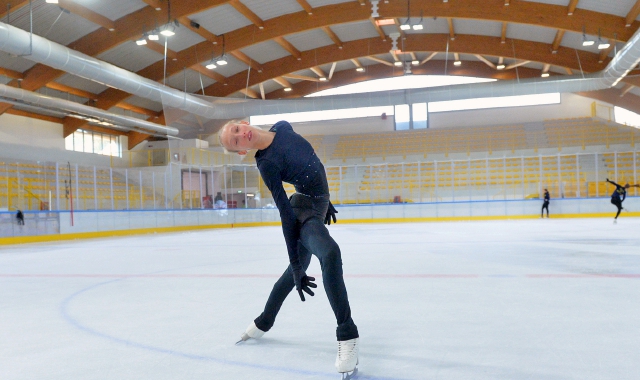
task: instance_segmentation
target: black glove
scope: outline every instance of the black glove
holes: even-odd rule
[[[309,288],[315,288],[318,286],[312,281],[316,281],[314,277],[307,276],[303,268],[293,269],[293,276],[296,289],[298,291],[300,298],[304,303],[305,299],[303,291],[310,295],[310,296],[314,296],[314,292]]]
[[[336,223],[336,218],[335,214],[339,213],[338,212],[334,207],[330,201],[329,203],[327,211],[324,222],[324,224],[329,225],[331,224],[331,219],[333,219],[333,223]]]

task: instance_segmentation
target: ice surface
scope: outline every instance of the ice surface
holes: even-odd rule
[[[360,331],[360,379],[636,379],[640,370],[640,219],[622,217],[616,226],[610,219],[577,219],[405,224],[332,225],[328,228],[342,249],[345,276],[353,317]],[[0,247],[0,379],[279,379],[340,379],[333,365],[337,349],[334,317],[322,288],[304,304],[293,294],[286,300],[273,329],[260,340],[234,345],[248,324],[260,313],[273,283],[289,262],[280,226],[209,231]],[[318,261],[314,258],[308,272],[320,280]]]

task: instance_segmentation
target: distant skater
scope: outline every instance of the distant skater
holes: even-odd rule
[[[547,218],[549,218],[549,208],[550,196],[548,191],[545,187],[544,192],[544,196],[543,203],[541,211],[541,218],[543,218],[544,212],[545,208],[547,213]]]
[[[276,317],[286,297],[296,288],[301,301],[305,301],[304,292],[313,297],[314,279],[305,273],[313,254],[320,260],[324,288],[337,321],[338,352],[335,364],[337,371],[343,374],[343,379],[350,379],[357,372],[359,332],[352,318],[344,280],[340,248],[330,235],[325,225],[336,221],[335,215],[336,211],[331,202],[325,169],[308,141],[293,131],[291,125],[285,121],[278,122],[267,131],[240,121],[232,121],[223,126],[219,134],[220,143],[229,151],[244,155],[251,149],[257,149],[255,159],[262,178],[272,194],[280,215],[289,258],[289,265],[274,285],[263,312],[249,326],[243,334],[239,342],[262,337],[274,325]],[[296,192],[288,199],[283,187],[283,181],[294,185]]]
[[[617,223],[617,219],[620,213],[624,208],[622,206],[622,202],[626,199],[626,195],[627,191],[626,191],[630,186],[628,183],[622,186],[612,181],[610,181],[607,177],[606,181],[617,187],[611,195],[611,203],[617,207],[617,212],[614,219],[614,223]],[[636,186],[638,185],[633,185]]]
[[[21,210],[17,210],[16,218],[17,220],[18,225],[23,225],[25,224],[24,219],[24,215],[22,211]]]

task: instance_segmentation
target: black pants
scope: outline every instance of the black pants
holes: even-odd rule
[[[547,213],[547,217],[549,217],[549,210],[548,205],[549,207],[549,202],[545,201],[542,206],[541,215],[542,216],[544,215],[544,211],[546,208]]]
[[[622,201],[619,199],[611,199],[611,203],[613,204],[618,208],[617,213],[615,217],[616,220],[620,213],[623,208],[622,205]]]
[[[328,206],[329,198],[313,198],[298,194],[294,194],[291,199],[291,203],[297,218],[297,223],[300,230],[300,239],[298,243],[300,260],[305,270],[309,267],[312,253],[318,258],[321,266],[324,288],[337,321],[336,335],[339,342],[359,337],[357,328],[351,317],[351,313],[345,283],[344,285],[340,248],[332,238],[324,224],[324,219]],[[264,332],[270,330],[285,299],[294,288],[294,284],[291,266],[289,266],[275,284],[268,299],[263,312],[255,321],[257,327]]]

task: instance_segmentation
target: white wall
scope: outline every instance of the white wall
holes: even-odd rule
[[[291,124],[296,132],[302,135],[333,135],[354,134],[367,133],[388,132],[394,130],[394,115],[390,115],[384,120],[379,116],[362,118],[324,121],[297,123]]]
[[[94,165],[108,167],[111,163],[111,157],[96,154],[76,152],[66,150],[63,135],[63,128],[62,124],[20,116],[6,114],[0,115],[0,157],[6,160],[10,159],[34,161],[61,162],[68,162],[84,165]],[[121,136],[121,143],[126,150],[128,140],[127,136]],[[122,166],[126,160],[118,158],[114,158],[118,166]]]
[[[548,119],[591,117],[591,105],[594,100],[570,93],[561,94],[561,104],[518,107],[500,108],[432,113],[429,114],[429,127],[434,128],[503,125],[537,122]]]
[[[533,106],[461,111],[442,112],[429,114],[429,128],[435,128],[506,125],[539,122],[548,119],[591,117],[591,104],[595,100],[570,93],[563,93],[561,97],[561,104]],[[298,134],[305,135],[335,135],[369,133],[388,132],[394,130],[394,122],[393,115],[389,115],[385,121],[377,117],[298,123],[291,124]],[[606,108],[613,106],[599,101],[596,103],[605,107],[598,107],[598,116],[606,117]]]

